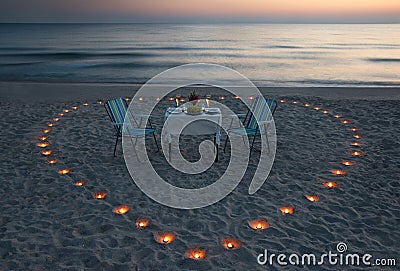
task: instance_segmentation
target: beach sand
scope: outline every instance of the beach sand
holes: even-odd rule
[[[280,270],[281,266],[259,266],[256,257],[266,249],[272,254],[335,253],[338,242],[347,243],[349,253],[371,254],[375,258],[398,258],[400,238],[399,216],[400,144],[399,89],[370,89],[330,88],[290,89],[266,88],[261,90],[266,96],[287,101],[279,104],[274,116],[278,142],[275,162],[267,180],[259,191],[251,196],[247,193],[252,171],[257,163],[257,154],[251,158],[248,173],[236,189],[222,201],[202,209],[180,210],[163,206],[148,198],[133,182],[126,168],[119,144],[117,157],[113,157],[114,132],[103,106],[95,101],[118,97],[132,97],[137,86],[123,85],[10,83],[0,83],[1,161],[0,173],[2,184],[0,188],[0,270]],[[160,153],[156,152],[150,141],[149,152],[164,176],[178,185],[190,187],[207,184],[226,167],[229,157],[221,152],[220,162],[210,169],[209,179],[194,177],[189,181],[169,170]],[[52,155],[48,158],[41,156],[37,138],[57,114],[78,104],[78,109],[65,114],[47,134]],[[176,240],[168,245],[157,244],[152,233],[164,230],[174,231]],[[185,258],[185,250],[197,246],[206,248],[207,258],[197,261]],[[253,231],[246,222],[259,217],[266,217],[271,227],[262,231]],[[232,237],[242,241],[242,248],[229,252],[219,244],[224,237]],[[326,265],[322,267],[305,266],[305,270],[365,270],[365,266],[356,267]],[[172,102],[165,100],[154,115],[156,129],[162,126],[163,112]],[[235,99],[228,97],[223,102],[239,113],[247,111]],[[142,230],[135,228],[135,220],[140,216],[150,217],[150,226]],[[195,153],[197,145],[184,137],[183,150],[189,155]],[[131,208],[125,215],[114,214],[112,208],[124,203]],[[294,207],[293,215],[283,215],[278,208],[289,205]],[[93,199],[92,194],[100,191],[108,191],[104,200]],[[353,122],[347,126],[331,115],[339,114]],[[329,190],[321,183],[330,180],[338,183],[338,187]],[[358,127],[362,139],[354,139],[349,127]],[[344,176],[332,176],[331,169],[343,169],[348,173]],[[353,157],[347,152],[357,149],[365,154],[361,157]],[[304,197],[308,194],[319,196],[319,202],[310,202]],[[312,109],[315,105],[330,111],[329,116]],[[356,162],[354,166],[346,167],[341,164],[342,159]],[[71,172],[63,176],[56,172],[63,168],[70,168]],[[83,187],[74,186],[74,181],[87,180]],[[352,141],[362,142],[362,147],[349,146]],[[49,159],[57,159],[58,163],[51,165],[45,163]],[[212,91],[213,98],[225,94]],[[299,266],[290,266],[287,270],[298,270]],[[312,107],[304,107],[303,103],[310,103]],[[89,106],[81,105],[87,101]]]

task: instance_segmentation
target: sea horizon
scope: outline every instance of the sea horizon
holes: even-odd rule
[[[155,75],[167,69],[190,63],[210,63],[223,65],[236,70],[254,82],[259,87],[400,87],[400,79],[396,74],[400,69],[400,39],[396,35],[400,30],[400,24],[366,24],[311,24],[245,23],[225,24],[128,23],[1,23],[0,34],[4,37],[0,43],[0,81],[9,82],[90,83],[103,83],[142,84]]]

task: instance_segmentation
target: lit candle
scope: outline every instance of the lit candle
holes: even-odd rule
[[[73,106],[71,107],[73,110],[77,110],[78,108],[78,106]]]
[[[323,112],[322,110],[323,114],[328,114],[330,112],[327,110],[323,110]]]
[[[87,181],[81,180],[77,181],[73,184],[76,186],[84,186],[86,182]]]
[[[63,112],[66,113],[71,112],[67,109],[64,109]]]
[[[360,142],[351,142],[350,145],[353,146],[360,146],[363,144]]]
[[[341,123],[346,124],[352,123],[351,122],[351,121],[346,119],[344,120],[342,120]]]
[[[148,218],[143,217],[139,217],[136,221],[136,223],[135,224],[138,229],[143,229],[147,227],[149,225],[150,221]]]
[[[44,141],[47,139],[47,136],[42,136],[38,138],[39,140]]]
[[[199,247],[195,247],[197,248],[189,249],[186,253],[186,257],[192,259],[197,260],[204,259],[206,256],[206,250]]]
[[[364,154],[359,151],[353,151],[350,153],[354,156],[361,156]]]
[[[305,195],[306,199],[312,202],[317,202],[319,201],[319,197],[316,195]]]
[[[287,101],[283,99],[282,100],[281,98],[280,103],[285,103]]]
[[[102,191],[98,192],[97,192],[93,194],[93,198],[96,199],[104,199],[106,197],[107,193],[108,192]]]
[[[308,103],[305,103],[304,106],[306,107],[310,107],[312,105]]]
[[[66,169],[60,169],[58,172],[58,174],[62,175],[70,173],[70,169],[68,168],[64,168]]]
[[[284,207],[280,207],[280,211],[281,211],[283,215],[292,214],[294,213],[293,207],[289,206],[282,206]]]
[[[269,223],[268,223],[266,218],[257,218],[259,219],[252,220],[248,222],[248,225],[253,229],[257,231],[267,229],[269,227]]]
[[[248,98],[249,100],[253,100],[255,98],[253,96],[249,96]]]
[[[97,103],[97,104],[102,105],[104,102],[102,100],[98,100]]]
[[[337,185],[337,183],[330,181],[326,182],[324,182],[323,185],[328,188],[335,188]]]
[[[336,169],[332,170],[330,170],[331,173],[337,176],[341,176],[346,174],[346,172],[342,170]]]
[[[37,143],[37,146],[43,148],[47,147],[49,144],[48,142],[40,142],[42,143]]]
[[[59,122],[59,118],[55,117],[54,116],[53,121],[57,122],[58,120]]]
[[[298,104],[300,102],[298,101],[293,101],[292,104]]]
[[[335,114],[334,117],[337,118],[341,118],[343,116],[339,114]]]
[[[83,105],[84,106],[89,106],[89,103],[88,102],[84,102]]]
[[[58,113],[58,117],[59,116],[61,117],[65,115],[62,113]]]
[[[139,97],[138,99],[139,101],[143,101],[145,99],[143,97]]]
[[[48,127],[53,127],[55,125],[52,123],[47,123]]]
[[[354,165],[354,162],[349,161],[345,160],[344,161],[343,159],[342,164],[346,166],[350,166]]]
[[[357,139],[361,139],[359,138],[363,137],[359,134],[354,134],[353,137]]]
[[[174,97],[170,97],[169,100],[170,101],[174,101],[176,99]]]
[[[352,131],[358,131],[360,129],[356,127],[353,127],[349,129]]]
[[[221,245],[228,250],[234,250],[240,248],[241,244],[242,243],[238,240],[231,238],[225,238],[221,240]]]
[[[50,164],[54,164],[58,161],[54,159],[50,160],[48,160],[47,163]]]
[[[51,155],[52,151],[50,150],[42,150],[41,153],[42,155],[47,156]]]
[[[232,97],[235,99],[239,99],[241,97],[236,95]]]
[[[122,205],[115,207],[113,210],[114,213],[119,214],[124,214],[129,211],[129,207],[126,205]]]
[[[154,232],[153,234],[154,240],[158,243],[166,245],[172,243],[175,239],[176,236],[175,233],[168,231],[162,231],[160,232]]]
[[[220,99],[221,100],[225,100],[225,96],[221,96]],[[249,99],[253,99],[251,98],[249,97]]]
[[[124,99],[126,100],[124,101],[128,101],[127,102],[131,100],[132,99],[128,97]]]
[[[45,133],[45,134],[50,132],[50,129],[43,129],[42,132]]]
[[[322,108],[319,107],[314,107],[314,110],[318,111]]]

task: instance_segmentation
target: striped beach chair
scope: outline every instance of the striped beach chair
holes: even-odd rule
[[[252,106],[252,110],[248,112],[246,117],[245,122],[244,128],[236,128],[228,129],[225,143],[224,148],[224,153],[226,148],[228,140],[229,133],[233,133],[244,137],[247,136],[253,136],[250,151],[250,155],[252,151],[257,134],[263,135],[267,133],[267,129],[268,125],[272,120],[272,118],[277,106],[276,100],[270,99],[266,99],[261,96],[256,98]],[[257,122],[262,124],[260,128]],[[268,136],[267,138],[267,144],[268,142]]]
[[[135,138],[149,136],[147,135],[152,135],[154,139],[158,152],[159,148],[155,135],[155,130],[152,126],[151,122],[149,117],[148,122],[150,127],[140,128],[140,125],[132,115],[127,114],[128,106],[124,99],[120,98],[116,98],[108,101],[104,103],[105,108],[109,117],[110,117],[112,123],[115,128],[116,134],[116,139],[114,149],[114,157],[116,156],[116,152],[118,141],[122,136],[122,131],[124,123],[128,124],[124,132],[124,135],[130,136]],[[140,115],[139,118],[148,117],[144,115]]]

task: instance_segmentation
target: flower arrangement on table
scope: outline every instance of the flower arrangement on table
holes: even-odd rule
[[[195,89],[193,92],[191,92],[188,98],[190,102],[194,105],[196,105],[200,98],[200,96],[196,93]]]

